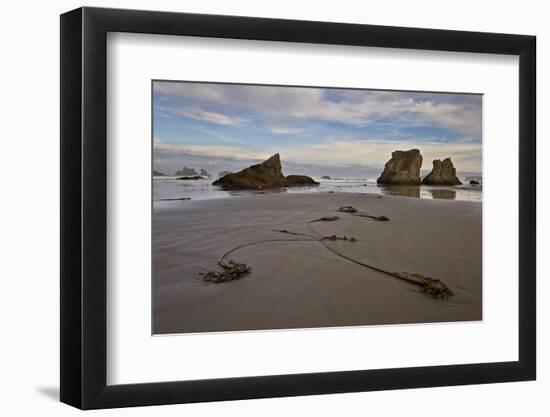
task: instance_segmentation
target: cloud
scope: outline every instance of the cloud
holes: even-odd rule
[[[272,125],[284,123],[291,124],[295,121],[321,121],[346,124],[360,127],[372,122],[390,118],[394,119],[403,126],[414,126],[433,125],[457,131],[463,136],[481,137],[481,96],[476,95],[402,92],[392,91],[353,90],[247,85],[174,82],[155,82],[153,91],[167,97],[178,97],[193,105],[213,106],[219,110],[223,108],[234,114],[258,113]]]
[[[173,154],[177,153],[218,158],[226,158],[244,160],[262,160],[267,158],[275,152],[279,152],[283,161],[298,163],[308,163],[350,165],[358,165],[366,167],[381,167],[390,159],[392,151],[419,148],[423,157],[423,169],[432,169],[432,160],[451,157],[457,170],[463,172],[481,172],[481,143],[457,143],[451,144],[439,142],[428,142],[420,145],[416,142],[404,141],[390,141],[377,139],[359,140],[337,139],[321,144],[306,144],[289,147],[282,147],[278,149],[251,150],[241,146],[221,145],[179,145],[171,144],[155,139],[154,144],[155,152],[165,151]]]
[[[155,143],[155,151],[159,152],[241,160],[260,160],[278,151],[284,160],[300,163],[353,164],[369,167],[381,167],[390,157],[393,150],[419,148],[424,156],[424,169],[430,169],[432,159],[451,157],[458,171],[481,172],[482,95],[461,94],[314,88],[179,82],[154,82],[154,111],[183,118],[170,127],[167,120],[156,122],[154,136],[175,138],[173,143],[159,141]],[[198,120],[205,123],[190,123],[189,119]]]
[[[278,135],[294,135],[306,132],[306,128],[293,127],[287,126],[267,126],[267,129],[270,133]]]
[[[457,170],[481,172],[481,143],[460,143],[452,144],[437,142],[422,143],[406,141],[392,141],[372,139],[372,140],[334,140],[329,143],[308,145],[281,150],[281,155],[295,162],[337,163],[342,164],[357,164],[370,167],[381,167],[389,160],[393,151],[398,150],[406,150],[418,148],[423,156],[423,169],[431,169],[433,160],[451,157]]]
[[[153,92],[168,95],[174,95],[186,97],[197,98],[213,101],[225,101],[226,95],[224,91],[217,84],[199,83],[175,82],[155,81],[153,84]]]
[[[238,126],[246,124],[246,120],[242,118],[229,116],[228,115],[211,111],[207,111],[197,107],[183,107],[179,108],[171,107],[157,106],[156,110],[160,111],[160,115],[179,115],[197,120],[221,125],[232,126]]]
[[[153,141],[153,149],[155,153],[168,153],[174,155],[183,154],[219,158],[225,158],[245,160],[259,160],[268,158],[270,155],[269,151],[255,151],[243,147],[228,145],[200,145],[174,144],[155,138]]]

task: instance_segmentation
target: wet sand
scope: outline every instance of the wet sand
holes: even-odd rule
[[[394,196],[379,197],[373,194],[325,193],[298,194],[284,193],[270,193],[201,201],[181,201],[168,208],[153,210],[153,325],[155,334],[244,330],[279,329],[482,320],[482,203],[465,201],[433,200]],[[293,232],[308,233],[307,222],[320,217],[339,215],[337,221],[312,223],[311,227],[322,235],[354,236],[358,242],[342,241],[324,242],[330,247],[350,258],[393,272],[418,273],[443,280],[456,294],[448,300],[435,300],[421,293],[418,287],[353,263],[336,255],[318,242],[272,242],[247,247],[233,253],[230,258],[251,265],[252,273],[240,280],[215,284],[201,281],[199,271],[218,269],[217,261],[222,254],[239,245],[260,240],[301,238],[278,233],[272,229],[285,229]],[[351,205],[363,212],[389,217],[390,221],[382,222],[335,211],[342,205]]]

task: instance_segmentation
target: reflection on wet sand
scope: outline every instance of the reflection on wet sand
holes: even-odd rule
[[[442,199],[453,200],[457,200],[457,190],[450,188],[434,188],[422,186],[406,186],[390,185],[392,186],[384,185],[379,185],[378,187],[381,193],[387,195],[392,195],[408,197]]]
[[[409,197],[413,197],[420,198],[420,186],[379,186],[383,194],[391,195],[395,195]]]
[[[442,199],[455,200],[456,198],[456,191],[451,189],[429,189],[429,191],[434,199]]]

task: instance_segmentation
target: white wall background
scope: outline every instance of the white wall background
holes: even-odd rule
[[[82,5],[79,1],[60,0],[56,2],[10,2],[3,5],[0,37],[2,58],[0,66],[2,85],[0,96],[0,112],[2,124],[0,173],[2,196],[0,211],[1,278],[0,317],[2,340],[0,344],[0,409],[4,415],[76,415],[78,411],[57,402],[58,390],[59,220],[59,14]],[[550,220],[540,214],[550,210],[550,197],[541,184],[550,180],[549,168],[541,168],[543,159],[539,156],[539,298],[538,308],[539,352],[538,381],[534,382],[276,399],[99,411],[93,415],[188,415],[207,416],[223,414],[229,416],[335,414],[355,415],[462,416],[469,414],[544,416],[550,412],[550,363],[548,358],[550,331],[546,322],[550,317],[550,301],[544,302],[550,289],[547,279],[550,269],[543,258],[550,249]],[[550,146],[541,139],[550,134],[548,122],[543,119],[550,95],[550,84],[543,74],[549,74],[550,32],[544,2],[533,0],[513,1],[472,1],[448,2],[423,0],[409,1],[311,1],[281,0],[265,2],[250,0],[189,0],[185,2],[173,0],[145,0],[99,1],[88,0],[85,5],[96,6],[242,15],[436,28],[533,34],[538,36],[538,118],[539,155],[550,152]]]

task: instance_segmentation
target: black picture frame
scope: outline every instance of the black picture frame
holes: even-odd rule
[[[536,38],[531,36],[334,23],[178,13],[95,8],[83,7],[61,15],[61,335],[61,401],[82,409],[89,409],[290,396],[534,380],[536,376],[536,81]],[[516,55],[519,62],[519,361],[505,362],[265,376],[119,385],[107,386],[107,287],[106,283],[107,205],[107,180],[106,41],[108,32],[120,32],[276,41]]]

